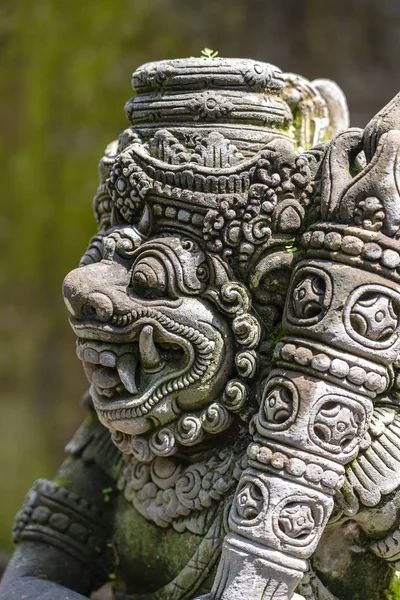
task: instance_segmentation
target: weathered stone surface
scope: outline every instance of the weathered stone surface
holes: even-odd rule
[[[400,450],[397,405],[397,368],[400,344],[399,135],[397,128],[398,96],[364,130],[348,129],[347,105],[340,89],[329,80],[308,81],[270,65],[242,59],[188,59],[145,64],[132,75],[136,94],[125,106],[130,126],[108,147],[100,165],[100,185],[93,204],[99,227],[78,267],[64,280],[64,296],[77,339],[77,351],[91,386],[86,399],[91,415],[67,448],[69,456],[54,482],[37,482],[15,522],[16,553],[2,587],[2,598],[83,598],[110,579],[117,599],[187,600],[202,596],[216,600],[305,598],[309,600],[350,598],[359,591],[372,600],[387,588],[391,565],[397,566],[398,499]]]

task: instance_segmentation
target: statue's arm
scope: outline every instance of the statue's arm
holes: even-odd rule
[[[23,541],[16,549],[4,576],[0,589],[0,600],[20,600],[24,597],[28,600],[81,600],[89,597],[91,586],[90,576],[86,567],[78,560],[74,559],[69,555],[51,545],[47,545],[42,542],[33,542]]]
[[[15,551],[0,586],[0,600],[39,600],[77,600],[89,597],[90,593],[107,581],[112,566],[107,565],[107,545],[110,540],[109,525],[112,521],[113,501],[102,491],[115,487],[115,478],[118,468],[118,451],[114,449],[107,430],[100,425],[95,416],[91,415],[77,433],[67,448],[68,456],[58,473],[54,481],[39,480],[27,495],[24,505],[16,518],[14,530]]]

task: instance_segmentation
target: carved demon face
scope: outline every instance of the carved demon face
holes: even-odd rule
[[[222,432],[232,424],[235,414],[244,417],[252,399],[261,337],[260,314],[267,329],[276,322],[282,309],[288,270],[292,261],[287,252],[301,226],[312,189],[312,181],[322,151],[300,153],[294,148],[322,141],[327,133],[329,106],[316,88],[296,76],[284,76],[276,67],[239,60],[223,59],[208,63],[196,58],[144,66],[132,77],[136,95],[125,106],[130,125],[108,148],[100,164],[100,185],[93,204],[100,228],[87,252],[85,265],[66,276],[64,294],[78,342],[77,351],[91,385],[91,395],[101,422],[113,432],[113,439],[123,451],[150,461],[150,454],[169,456],[181,445],[195,445],[206,435]],[[313,125],[301,124],[306,136],[292,132],[298,102],[292,103],[294,88],[299,102],[306,102]]]
[[[232,369],[232,341],[227,321],[204,296],[210,269],[205,255],[195,242],[175,237],[157,238],[143,242],[139,234],[132,228],[115,228],[103,241],[103,258],[100,262],[76,269],[67,276],[64,283],[64,296],[71,315],[71,324],[78,338],[77,352],[91,385],[91,393],[96,410],[102,423],[114,431],[132,435],[142,434],[175,420],[182,412],[199,410],[220,394]]]

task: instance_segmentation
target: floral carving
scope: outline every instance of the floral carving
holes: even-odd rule
[[[173,70],[171,66],[167,64],[152,63],[146,67],[140,69],[135,72],[134,77],[143,84],[152,88],[156,89],[162,86],[168,78],[173,72]]]
[[[354,222],[367,230],[373,231],[377,231],[381,229],[383,225],[385,217],[385,210],[380,200],[375,197],[368,197],[360,201],[354,213]]]
[[[263,151],[255,170],[247,199],[234,195],[221,200],[217,209],[212,209],[205,215],[203,232],[209,248],[215,252],[221,252],[227,258],[233,255],[238,256],[239,262],[247,264],[256,247],[262,244],[267,245],[274,233],[287,233],[299,231],[304,217],[304,207],[309,203],[312,190],[312,167],[307,156],[296,154],[291,144],[281,141],[267,150]]]
[[[283,89],[284,81],[281,71],[270,65],[254,63],[251,68],[244,72],[244,80],[249,86],[258,91],[262,91],[266,89],[272,92],[278,93]]]
[[[196,115],[195,118],[200,119],[198,118],[213,120],[221,118],[221,117],[229,114],[233,111],[234,107],[233,103],[223,96],[213,92],[205,92],[194,98],[187,107]]]
[[[143,204],[143,199],[152,186],[152,182],[144,172],[133,164],[128,155],[120,157],[120,161],[116,163],[111,171],[108,181],[111,196],[116,206],[119,210],[126,221],[131,223],[134,218],[140,214]]]
[[[217,210],[212,209],[207,212],[204,220],[203,231],[205,239],[208,243],[209,248],[217,252],[223,251],[226,257],[233,253],[231,249],[238,246],[242,237],[242,220],[244,216],[246,205],[246,200],[241,196],[236,195],[232,196],[227,196],[225,200],[222,197]]]

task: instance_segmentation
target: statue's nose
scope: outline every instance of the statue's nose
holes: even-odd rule
[[[70,272],[65,279],[63,285],[63,292],[64,300],[69,311],[74,318],[79,319],[93,319],[102,322],[106,322],[110,320],[113,314],[114,309],[112,300],[105,291],[99,289],[100,287],[98,277],[93,277],[89,267],[81,267]]]

